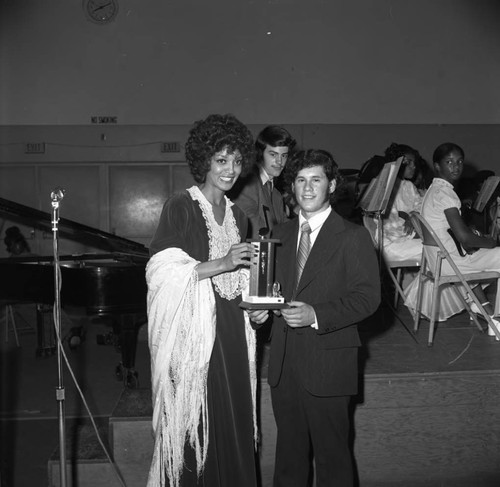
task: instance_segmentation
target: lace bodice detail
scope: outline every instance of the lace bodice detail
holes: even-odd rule
[[[187,190],[193,200],[198,201],[207,226],[209,241],[209,260],[214,260],[226,256],[232,245],[241,242],[241,237],[231,207],[233,204],[228,198],[224,196],[226,203],[226,208],[223,222],[220,226],[215,219],[212,206],[197,186],[193,186]],[[247,275],[240,269],[216,275],[211,278],[217,293],[223,298],[231,300],[239,296],[246,285]]]

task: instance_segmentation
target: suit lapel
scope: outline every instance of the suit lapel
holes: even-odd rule
[[[279,237],[281,241],[280,248],[278,251],[279,259],[278,266],[280,270],[279,278],[283,296],[287,299],[291,297],[293,292],[295,279],[295,269],[296,253],[298,230],[298,217],[294,221],[282,227],[285,230]]]
[[[297,294],[305,287],[316,277],[318,270],[322,268],[332,255],[337,252],[340,244],[340,240],[337,235],[344,230],[344,223],[341,217],[333,210],[322,226],[305,264],[299,285],[297,289]],[[297,237],[295,237],[295,242],[297,241]],[[298,233],[298,225],[297,230]]]
[[[276,222],[283,222],[285,213],[285,206],[282,194],[273,186],[272,197],[272,202],[271,202]]]

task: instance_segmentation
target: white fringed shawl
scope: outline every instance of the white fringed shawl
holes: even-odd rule
[[[195,451],[199,474],[205,461],[208,442],[208,424],[206,394],[208,366],[215,337],[215,300],[210,280],[206,279],[198,282],[195,266],[199,263],[178,248],[170,248],[156,254],[149,261],[146,268],[149,348],[151,357],[153,411],[152,423],[155,434],[155,446],[147,487],[166,486],[165,473],[174,486],[178,487],[184,461],[184,446],[187,438]],[[200,420],[202,425],[202,442],[197,434]]]

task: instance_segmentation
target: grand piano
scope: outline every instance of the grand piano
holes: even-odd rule
[[[78,242],[103,252],[66,255],[59,255],[61,274],[61,306],[82,307],[89,316],[97,316],[110,321],[113,330],[108,334],[113,338],[103,342],[114,343],[121,353],[121,360],[114,372],[117,378],[123,380],[126,387],[138,387],[138,374],[135,367],[138,328],[146,322],[146,297],[145,266],[149,256],[148,249],[141,244],[64,218],[59,218],[58,231],[60,237]],[[5,303],[28,302],[36,303],[39,311],[43,309],[41,305],[50,310],[55,301],[53,256],[31,256],[0,259],[0,300]],[[51,214],[6,199],[0,198],[0,214],[12,221],[40,229],[52,235]],[[37,326],[39,349],[45,332],[43,314],[38,312]]]

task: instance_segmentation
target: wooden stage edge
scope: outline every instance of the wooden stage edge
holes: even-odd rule
[[[358,480],[355,487],[498,487],[500,483],[500,424],[498,420],[500,397],[500,370],[473,370],[414,373],[381,373],[364,375],[360,394],[353,400],[353,449]],[[125,389],[110,419],[110,441],[113,445],[114,458],[131,487],[145,485],[153,447],[151,432],[151,388],[139,389]],[[259,421],[261,441],[259,450],[262,487],[272,487],[276,438],[276,429],[271,403],[270,390],[266,378],[262,377],[259,383]],[[49,462],[50,477],[54,480],[51,486],[58,486],[57,468]],[[95,483],[83,481],[89,476],[82,471],[79,486],[97,487]]]
[[[362,389],[353,404],[354,444],[354,454],[360,486],[463,485],[500,486],[500,370],[378,374],[365,374]],[[261,463],[264,487],[271,484],[274,451],[276,439],[276,429],[272,412],[269,387],[263,379],[261,386],[261,434],[262,438]]]

